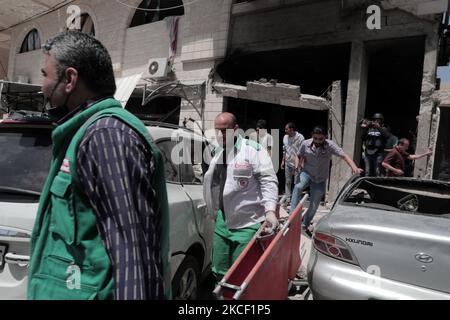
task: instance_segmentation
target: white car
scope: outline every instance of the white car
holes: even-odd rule
[[[27,288],[27,269],[29,258],[29,242],[38,205],[39,196],[47,175],[50,163],[52,147],[51,132],[53,128],[49,122],[36,121],[35,117],[24,120],[0,120],[0,299],[25,299]],[[207,171],[207,165],[201,157],[184,164],[180,162],[180,157],[184,159],[190,154],[194,147],[208,150],[204,154],[210,154],[209,146],[206,140],[190,131],[178,127],[165,124],[147,122],[148,131],[164,155],[170,216],[170,246],[172,281],[172,294],[174,299],[195,299],[198,293],[200,279],[209,273],[214,223],[212,216],[207,211],[203,196],[202,174]]]
[[[354,177],[345,185],[329,213],[320,220],[314,230],[313,247],[307,268],[308,280],[314,299],[375,300],[408,300],[412,299],[427,300],[450,300],[450,279],[448,275],[450,267],[450,183],[445,181],[427,180],[399,177]]]

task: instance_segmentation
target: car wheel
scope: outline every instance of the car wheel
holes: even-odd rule
[[[194,300],[197,298],[199,287],[199,274],[200,274],[198,262],[193,256],[187,255],[181,264],[176,273],[173,279],[172,284],[172,295],[174,300]]]

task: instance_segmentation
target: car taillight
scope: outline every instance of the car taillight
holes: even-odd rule
[[[353,264],[358,265],[358,263],[356,259],[349,248],[344,241],[338,238],[328,234],[318,232],[314,232],[313,239],[314,246],[317,250],[331,257]]]

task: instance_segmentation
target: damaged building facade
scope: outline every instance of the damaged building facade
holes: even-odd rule
[[[436,121],[437,102],[435,98],[437,64],[447,64],[448,59],[443,52],[446,47],[443,24],[446,16],[448,1],[434,0],[247,0],[150,1],[134,0],[123,1],[77,0],[69,3],[80,8],[81,22],[80,29],[94,34],[110,50],[118,85],[117,98],[129,109],[150,119],[167,121],[200,130],[212,129],[215,116],[224,110],[235,113],[244,130],[254,126],[259,118],[267,119],[269,128],[281,130],[279,137],[280,145],[285,124],[292,120],[304,136],[308,137],[313,126],[319,124],[327,127],[331,136],[357,163],[361,163],[361,136],[359,121],[381,111],[395,136],[412,138],[416,150],[421,151],[438,144],[439,126]],[[40,67],[43,57],[35,43],[38,37],[41,43],[66,28],[72,14],[68,4],[10,28],[10,46],[7,78],[40,83]],[[351,174],[344,163],[334,159],[329,187],[331,200]],[[416,160],[414,177],[433,178],[435,157]],[[376,28],[369,28],[368,21],[372,14],[366,10],[372,5],[380,9],[380,25]]]

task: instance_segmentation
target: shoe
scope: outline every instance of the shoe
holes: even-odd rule
[[[296,274],[295,279],[300,280],[307,280],[307,272],[305,267],[303,266],[301,266],[299,270],[298,270]]]
[[[302,233],[310,238],[312,238],[312,232],[308,229],[310,228],[307,228],[302,225],[301,232],[302,230]]]

